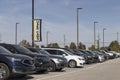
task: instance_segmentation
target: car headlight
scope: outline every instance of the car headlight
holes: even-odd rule
[[[64,61],[62,59],[52,58],[54,62],[58,63]]]
[[[80,60],[84,60],[84,57],[82,56],[77,58]]]
[[[17,58],[19,59],[15,58],[12,58],[12,61],[21,61],[23,59],[21,59]]]
[[[64,61],[62,59],[58,59],[59,62]]]
[[[22,59],[18,58],[10,57],[6,57],[13,62],[16,61],[22,61]]]

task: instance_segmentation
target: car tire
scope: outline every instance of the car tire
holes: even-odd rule
[[[8,78],[10,75],[10,71],[7,65],[3,63],[0,63],[0,80],[4,80]]]
[[[26,74],[23,74],[19,75],[15,76],[15,77],[20,78],[26,77],[28,75]]]
[[[76,61],[72,60],[70,60],[68,64],[68,67],[73,68],[77,67],[76,66]]]
[[[48,71],[55,71],[56,67],[55,63],[52,61],[51,60],[50,67],[49,66]]]
[[[48,69],[44,69],[46,70],[41,70],[35,72],[37,73],[48,73]]]
[[[62,71],[63,68],[59,68],[61,69],[56,69],[56,71]]]

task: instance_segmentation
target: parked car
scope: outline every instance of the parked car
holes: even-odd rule
[[[24,47],[20,45],[9,44],[1,43],[0,45],[7,49],[11,52],[15,54],[19,54],[26,55],[32,57],[35,61],[35,71],[38,72],[43,72],[47,71],[48,67],[49,69],[50,63],[50,58],[48,56],[42,55],[36,53],[32,53],[31,51]]]
[[[60,56],[66,58],[68,63],[68,67],[72,68],[79,67],[84,67],[85,60],[83,59],[84,58],[76,55],[74,55],[68,51],[63,49],[57,48],[42,48],[51,54],[54,55]]]
[[[101,52],[97,51],[92,51],[94,54],[98,56],[98,62],[104,62],[105,60],[105,54],[104,56]]]
[[[86,64],[86,56],[78,50],[76,49],[65,48],[61,48],[64,49],[75,55],[82,57],[83,57],[83,58],[85,61]]]
[[[114,59],[115,57],[116,56],[112,53],[108,51],[102,50],[100,51],[103,52],[105,54],[109,55],[109,59]]]
[[[115,57],[116,58],[120,57],[120,53],[114,51],[110,51],[110,53],[113,53]]]
[[[85,50],[78,50],[86,56],[85,61],[86,59],[86,64],[89,64],[94,63],[94,59],[93,55],[92,55],[88,52]]]
[[[12,76],[16,76],[14,75],[19,76],[17,75],[21,76],[25,76],[25,75],[30,73],[34,73],[35,66],[34,65],[34,60],[30,57],[25,55],[15,54],[14,54],[10,52],[4,48],[0,46],[0,80],[5,80]]]
[[[28,48],[30,51],[41,54],[48,55],[51,59],[51,64],[49,68],[47,69],[50,71],[60,71],[64,68],[65,68],[67,64],[67,60],[66,59],[62,57],[56,56],[50,54],[46,51],[42,49],[38,48]]]
[[[86,51],[92,56],[93,60],[94,63],[99,62],[99,56],[93,52],[89,50]]]
[[[109,59],[109,55],[99,50],[97,51],[99,52],[103,55],[104,55],[105,60],[108,60]]]

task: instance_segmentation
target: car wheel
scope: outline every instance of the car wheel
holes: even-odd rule
[[[77,67],[76,66],[76,61],[72,60],[70,62],[69,60],[68,67],[73,68]]]
[[[0,63],[0,80],[2,80],[6,79],[10,76],[10,72],[8,66],[6,64],[2,63]]]
[[[50,66],[48,69],[48,71],[55,71],[55,63],[51,61]]]

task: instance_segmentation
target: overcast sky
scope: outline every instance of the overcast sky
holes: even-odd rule
[[[70,44],[71,42],[75,42],[76,44],[76,8],[78,8],[79,7],[84,9],[80,10],[79,11],[79,38],[80,42],[84,43],[85,45],[90,46],[94,43],[93,37],[93,25],[94,21],[100,22],[96,24],[96,40],[99,32],[100,36],[100,40],[101,44],[102,47],[103,33],[103,28],[105,28],[108,30],[105,30],[105,45],[107,46],[109,43],[110,42],[117,39],[117,32],[119,32],[120,34],[120,0],[35,0],[35,18],[42,19],[42,42],[36,44],[41,44],[46,45],[46,32],[49,31],[49,43],[57,42],[58,43],[62,46],[64,42],[64,35],[66,35],[66,44]],[[32,0],[0,0],[0,38],[1,42],[10,43],[15,43],[15,23],[18,22],[21,24],[18,24],[18,42],[19,42],[24,39],[29,41],[31,44],[32,26]]]

